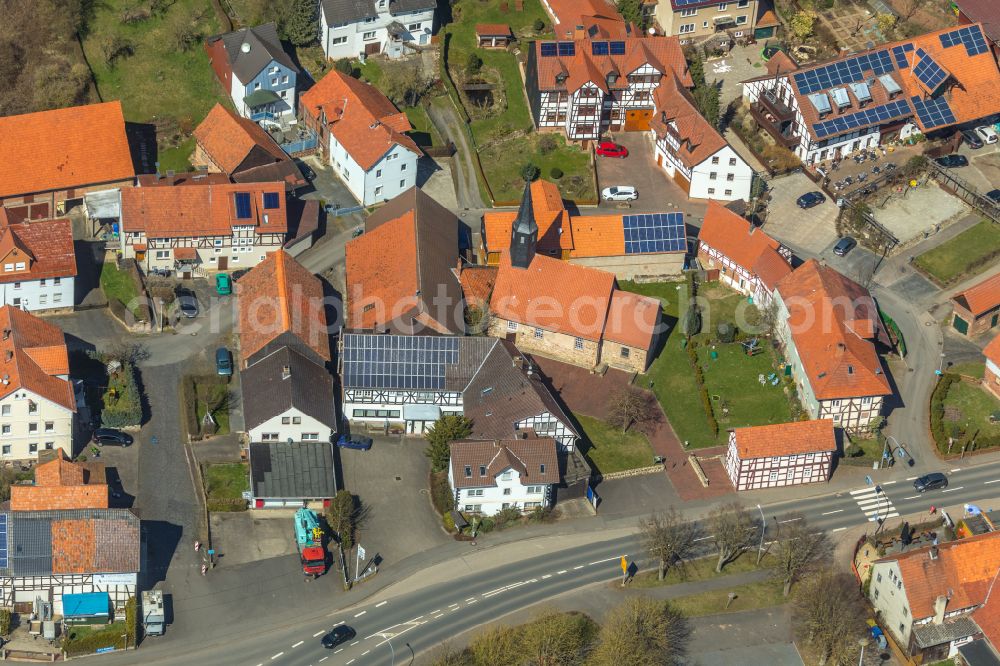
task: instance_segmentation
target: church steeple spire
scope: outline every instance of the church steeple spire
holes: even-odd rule
[[[517,216],[512,226],[512,232],[510,248],[511,263],[513,267],[527,269],[535,255],[538,233],[538,228],[534,218],[531,194],[531,183],[529,180],[526,184]]]

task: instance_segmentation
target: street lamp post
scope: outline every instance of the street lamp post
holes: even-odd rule
[[[760,504],[757,504],[757,507],[760,513],[762,521],[761,532],[761,537],[758,551],[757,564],[759,565],[762,558],[763,547],[765,531],[766,527],[766,519],[763,512]]]
[[[887,458],[886,454],[887,450],[891,457],[891,455],[893,450],[897,448],[901,448],[900,444],[896,438],[890,435],[885,435],[885,441],[881,463],[883,466]],[[894,443],[893,449],[888,449],[889,441],[891,439]]]
[[[939,367],[935,373],[936,375],[941,376],[943,373],[943,366],[945,355],[944,351],[939,354],[940,359],[939,362]]]
[[[863,666],[864,658],[864,653],[865,647],[869,644],[869,640],[867,637],[863,637],[859,639],[858,638],[858,642],[861,647],[861,654],[859,660],[858,666]]]

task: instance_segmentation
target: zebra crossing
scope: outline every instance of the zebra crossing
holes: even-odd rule
[[[892,503],[891,499],[877,486],[871,486],[849,492],[852,498],[856,502],[868,521],[873,522],[879,519],[886,519],[896,517],[900,515]]]

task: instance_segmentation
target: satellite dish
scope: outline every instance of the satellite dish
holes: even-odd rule
[[[656,30],[654,27],[650,27],[649,29],[648,27],[648,32],[650,35],[655,36],[656,32]]]
[[[242,42],[240,49],[242,53],[249,53],[251,50],[251,46],[248,42],[244,42],[243,44]]]

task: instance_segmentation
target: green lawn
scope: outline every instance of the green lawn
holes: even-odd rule
[[[208,464],[202,466],[203,476],[208,507],[209,511],[231,511],[244,509],[245,505],[242,500],[242,492],[249,489],[249,481],[247,465],[243,463],[229,463],[227,464]]]
[[[539,134],[530,134],[497,142],[480,149],[480,159],[495,200],[499,202],[518,202],[523,191],[524,181],[520,174],[521,168],[528,163],[536,164],[541,171],[541,178],[556,182],[564,199],[578,201],[595,201],[597,196],[594,185],[589,155],[576,145],[566,143],[563,135],[551,135],[556,141],[557,149],[543,154],[538,147]],[[555,166],[565,174],[559,179],[552,177],[552,170]]]
[[[957,409],[959,413],[957,422],[969,436],[977,430],[985,437],[995,437],[1000,436],[1000,423],[989,423],[989,416],[994,413],[1000,412],[1000,402],[986,391],[977,386],[960,381],[956,381],[949,389],[944,401],[945,409],[945,426],[952,422],[948,417],[949,408]]]
[[[947,371],[956,374],[962,375],[976,379],[983,379],[985,370],[985,363],[981,362],[965,362],[954,364],[948,367]]]
[[[440,147],[444,146],[444,142],[436,127],[431,121],[424,106],[419,105],[414,107],[407,107],[404,111],[415,131],[408,133],[418,145]]]
[[[179,172],[191,171],[193,168],[189,160],[195,149],[196,141],[193,136],[175,146],[169,147],[159,151],[158,157],[161,172],[172,170]]]
[[[770,375],[773,356],[765,339],[764,352],[753,357],[741,356],[742,348],[735,345],[716,345],[720,358],[711,361],[710,350],[703,345],[714,335],[715,326],[722,321],[737,321],[736,313],[746,301],[745,297],[721,285],[701,285],[699,295],[707,299],[710,305],[703,318],[703,331],[693,338],[699,345],[699,361],[706,369],[704,374],[709,395],[719,395],[713,406],[720,428],[718,436],[714,436],[709,428],[697,385],[684,344],[684,336],[678,325],[678,299],[685,291],[684,282],[636,283],[621,280],[620,286],[624,289],[660,299],[664,306],[665,321],[671,326],[662,350],[638,384],[646,387],[650,382],[678,438],[693,448],[702,448],[725,443],[728,428],[788,421],[791,417],[788,401],[782,390],[782,384],[761,386],[757,380],[759,374]],[[728,417],[723,415],[722,404],[723,399],[730,409]]]
[[[603,474],[653,465],[653,452],[645,435],[633,429],[623,434],[619,428],[613,427],[598,419],[577,414],[576,418],[583,431],[583,440],[581,444],[581,451],[592,465]]]
[[[699,593],[670,600],[671,605],[688,617],[695,617],[767,608],[783,605],[789,601],[783,595],[783,586],[781,581],[771,579],[717,590]],[[726,604],[730,593],[735,593],[736,597],[727,609]]]
[[[941,284],[949,284],[981,272],[991,265],[990,258],[1000,252],[1000,225],[984,220],[973,227],[935,248],[920,255],[914,260],[915,264]]]
[[[715,572],[717,557],[713,556],[703,557],[685,562],[680,566],[670,568],[663,581],[658,581],[658,574],[655,568],[655,562],[651,562],[653,570],[640,573],[628,584],[632,587],[648,588],[687,582],[695,582],[715,579],[729,575],[754,571],[760,568],[770,568],[773,564],[773,559],[765,554],[759,567],[756,562],[757,553],[754,551],[746,553],[733,562],[725,566],[721,574]]]
[[[364,63],[357,61],[354,62],[360,70],[363,79],[368,82],[377,87],[381,79],[383,72],[381,66],[376,58],[367,58]]]
[[[109,300],[115,299],[127,306],[138,298],[138,292],[130,276],[127,272],[119,270],[113,261],[105,261],[102,266],[100,278],[100,284],[105,295]]]
[[[93,4],[93,18],[88,21],[89,31],[83,43],[84,50],[94,73],[101,94],[104,100],[121,99],[126,121],[157,124],[160,147],[173,146],[185,140],[216,102],[228,99],[215,77],[203,47],[204,38],[220,32],[220,25],[209,0],[174,0],[162,14],[133,24],[122,24],[120,17],[123,7],[137,5],[131,0],[108,0]],[[185,51],[174,48],[171,42],[174,26],[186,19],[195,21],[201,37]],[[134,45],[133,55],[119,59],[114,67],[109,67],[102,54],[102,46],[109,38],[118,36]]]

